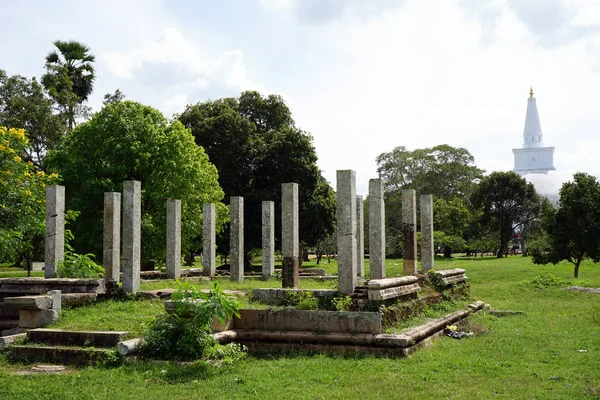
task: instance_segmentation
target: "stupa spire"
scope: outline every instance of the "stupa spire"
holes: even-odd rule
[[[545,174],[549,171],[555,170],[553,163],[553,159],[554,147],[545,147],[543,141],[543,136],[536,101],[532,87],[530,87],[523,136],[524,140],[522,149],[513,149],[514,159],[514,171],[520,174],[537,173]]]

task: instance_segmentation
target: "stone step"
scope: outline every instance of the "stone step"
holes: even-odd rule
[[[14,360],[26,362],[42,361],[60,364],[65,364],[88,365],[102,360],[103,356],[110,354],[114,349],[102,348],[77,347],[40,346],[31,345],[12,345],[10,348],[11,355]]]
[[[30,329],[28,332],[28,340],[31,342],[67,346],[98,347],[114,347],[126,337],[130,333],[125,331],[72,331],[56,329],[50,329],[41,328],[37,329]]]
[[[0,317],[0,331],[2,330],[15,328],[19,326],[19,317],[17,316],[16,318],[6,317]]]

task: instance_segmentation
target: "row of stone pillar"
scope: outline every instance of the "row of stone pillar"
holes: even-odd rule
[[[123,272],[123,289],[127,292],[137,292],[140,283],[141,243],[141,181],[124,181],[123,186],[123,205],[121,211],[121,193],[115,192],[104,193],[104,212],[103,265],[107,279],[118,282],[120,278],[122,256]],[[297,287],[299,276],[299,222],[298,183],[284,183],[282,187],[282,209],[283,287]],[[65,191],[64,186],[48,186],[46,196],[46,227],[45,278],[54,277],[58,263],[64,259],[64,221]],[[244,197],[230,197],[231,216],[230,241],[230,278],[234,281],[243,281],[244,273]],[[181,266],[181,200],[169,199],[167,203],[167,228],[166,263],[167,277],[175,279],[179,278]],[[214,276],[216,269],[216,209],[213,203],[203,204],[203,275]],[[266,280],[274,274],[275,228],[274,201],[263,201],[262,206],[263,232],[263,263],[262,275]],[[121,212],[123,216],[123,252],[121,256]]]
[[[337,170],[337,235],[338,257],[338,288],[341,293],[349,294],[354,292],[357,282],[357,277],[364,277],[364,245],[363,212],[362,202],[356,198],[356,179],[354,170]],[[385,258],[385,215],[383,182],[379,179],[370,179],[369,184],[369,237],[370,279],[382,279],[386,277]],[[414,190],[403,190],[402,207],[402,231],[404,236],[403,275],[413,275],[417,273],[416,207],[416,195]],[[433,246],[433,218],[432,195],[422,195],[420,199],[421,203],[421,217],[422,237],[421,248],[422,266],[423,272],[433,268],[434,253]]]

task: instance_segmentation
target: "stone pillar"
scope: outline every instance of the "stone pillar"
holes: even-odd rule
[[[46,186],[46,223],[45,246],[45,257],[44,278],[51,278],[55,277],[57,266],[60,262],[64,260],[64,231],[65,187],[56,185]]]
[[[355,171],[351,170],[339,170],[336,172],[337,184],[337,236],[338,260],[338,289],[341,294],[350,294],[354,292],[357,282],[357,260],[356,231],[356,184]]]
[[[171,279],[179,279],[181,267],[181,200],[173,199],[167,199],[167,234],[166,257],[166,269],[167,277]]]
[[[431,194],[420,195],[420,217],[422,237],[421,242],[421,259],[422,271],[426,272],[434,267],[434,247],[433,230],[434,232],[433,223],[433,200]]]
[[[141,181],[123,181],[123,228],[123,280],[122,278],[123,290],[127,293],[135,293],[139,290],[140,284],[141,243]]]
[[[363,278],[365,277],[364,270],[364,214],[362,197],[358,196],[356,200],[357,209],[357,229],[356,233],[357,241],[357,273],[358,277]]]
[[[298,187],[298,183],[284,183],[282,186],[282,250],[283,254],[282,269],[282,288],[297,288],[299,283],[299,216]]]
[[[203,250],[202,255],[203,275],[208,276],[214,276],[216,271],[216,211],[214,203],[205,203],[203,206]]]
[[[369,184],[369,246],[370,268],[370,279],[382,279],[386,277],[385,250],[385,218],[384,195],[383,183],[381,179],[370,179]]]
[[[104,192],[104,217],[103,224],[104,228],[103,237],[103,266],[105,270],[105,276],[107,280],[115,282],[120,282],[120,241],[121,219],[121,193],[115,192]]]
[[[416,194],[414,189],[404,189],[402,192],[402,230],[404,242],[403,253],[403,272],[404,276],[415,275],[417,271],[417,252],[416,229]]]
[[[244,276],[244,201],[243,197],[232,196],[230,200],[231,217],[230,218],[230,281],[243,282]]]
[[[262,278],[266,280],[272,277],[274,273],[275,228],[274,201],[263,201],[262,204]]]

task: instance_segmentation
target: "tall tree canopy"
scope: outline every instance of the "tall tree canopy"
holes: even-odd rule
[[[58,51],[52,51],[46,57],[45,67],[47,71],[42,77],[42,84],[59,106],[59,110],[70,128],[74,127],[78,116],[86,110],[80,105],[87,100],[92,91],[95,78],[94,66],[95,56],[90,53],[90,49],[85,45],[76,41],[62,41],[58,40],[53,43]]]
[[[481,179],[483,171],[474,165],[474,157],[464,148],[457,148],[444,144],[430,148],[418,149],[410,151],[403,146],[397,147],[390,152],[380,154],[377,158],[378,172],[384,182],[386,191],[395,191],[401,189],[413,189],[422,194],[431,194],[436,198],[443,198],[448,200],[452,198],[464,198],[470,194],[477,180]]]
[[[261,247],[261,202],[267,200],[275,201],[277,232],[281,224],[280,215],[281,183],[294,182],[299,184],[300,237],[306,246],[314,246],[318,240],[326,237],[333,230],[335,215],[335,194],[316,165],[317,157],[310,135],[296,127],[289,109],[281,97],[276,95],[263,96],[256,91],[245,91],[237,98],[227,98],[191,105],[178,117],[185,127],[190,128],[198,145],[202,146],[219,171],[219,182],[225,193],[225,201],[229,202],[229,196],[243,196],[245,200],[245,245],[248,250]]]
[[[47,184],[54,184],[57,180],[57,175],[47,175],[42,171],[36,169],[31,162],[26,162],[20,156],[28,144],[28,140],[23,129],[7,128],[0,125],[0,261],[19,261],[23,259],[31,261],[33,257],[40,257],[43,253],[43,244],[45,229],[45,188]]]
[[[17,75],[8,77],[4,71],[0,70],[0,124],[8,128],[23,129],[27,132],[28,142],[21,155],[25,161],[30,161],[44,171],[43,158],[47,150],[56,146],[59,140],[66,131],[66,127],[58,116],[53,113],[53,101],[47,96],[42,87],[35,78],[29,79]]]
[[[410,151],[403,146],[396,147],[390,152],[380,154],[376,159],[379,174],[385,185],[386,217],[386,238],[394,256],[399,256],[402,247],[401,222],[401,190],[406,189],[414,189],[418,194],[432,194],[435,200],[434,209],[436,237],[436,245],[444,247],[445,255],[450,256],[452,250],[463,246],[462,231],[462,221],[456,221],[458,225],[447,223],[448,219],[456,219],[465,210],[468,203],[468,197],[484,171],[474,166],[474,157],[464,148],[457,148],[444,144],[438,146]]]
[[[533,185],[520,176],[510,170],[509,172],[494,172],[483,178],[471,196],[471,200],[474,206],[481,210],[481,223],[496,233],[499,245],[497,254],[499,258],[507,252],[509,243],[515,230],[533,221],[539,217],[542,207],[542,199],[537,193]]]
[[[564,183],[561,187],[559,205],[558,209],[547,218],[547,225],[549,248],[547,252],[541,253],[534,252],[534,262],[543,264],[550,262],[556,264],[562,260],[566,260],[574,265],[574,278],[578,277],[580,264],[584,259],[588,258],[596,262],[600,261],[600,184],[595,177],[584,173],[576,173],[572,181]]]
[[[75,248],[79,251],[101,254],[102,238],[103,192],[122,191],[122,183],[126,180],[139,180],[142,184],[142,255],[144,259],[164,257],[166,236],[166,198],[182,199],[182,251],[196,250],[202,233],[202,204],[208,202],[218,203],[219,217],[218,223],[222,225],[227,219],[227,208],[219,203],[224,196],[217,180],[217,170],[201,147],[196,145],[190,132],[178,121],[170,123],[160,112],[150,107],[130,101],[114,101],[105,105],[91,120],[80,125],[65,139],[57,149],[48,155],[48,164],[52,169],[60,172],[66,188],[67,208],[82,212],[71,227],[75,236]]]

